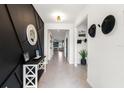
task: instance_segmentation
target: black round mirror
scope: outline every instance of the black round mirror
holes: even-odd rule
[[[88,32],[91,37],[95,37],[96,31],[96,25],[94,24],[92,25],[90,26],[92,27],[90,27]]]
[[[111,32],[114,27],[115,23],[115,17],[113,15],[109,15],[103,20],[102,27],[102,32],[105,34],[107,34]]]

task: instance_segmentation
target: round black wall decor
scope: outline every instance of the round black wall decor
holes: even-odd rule
[[[94,24],[92,25],[90,26],[92,27],[90,27],[88,32],[91,37],[95,37],[96,31],[96,25]]]
[[[84,40],[85,44],[87,41],[86,37]]]
[[[107,34],[111,32],[114,27],[115,23],[115,17],[113,15],[109,15],[103,20],[102,27],[102,32],[105,34]]]

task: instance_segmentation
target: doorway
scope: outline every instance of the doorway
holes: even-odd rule
[[[74,48],[75,44],[74,43],[74,34],[73,36],[74,32],[74,25],[72,24],[68,24],[60,23],[62,24],[57,23],[53,24],[49,23],[44,25],[46,26],[43,28],[45,28],[44,35],[44,55],[46,56],[45,61],[46,64],[50,63],[49,62],[48,55],[49,57],[48,47],[49,49],[48,43],[49,39],[48,41],[48,32],[51,30],[65,30],[68,38],[68,63],[70,64],[74,64],[75,61],[73,60],[75,59],[74,56],[74,51],[75,53]],[[66,51],[65,46],[66,42],[65,44],[65,38],[64,40],[64,55],[66,58]],[[62,35],[57,35],[60,36]]]
[[[54,57],[55,53],[59,53],[57,52],[61,53],[59,52],[63,53],[63,54],[68,60],[68,34],[69,30],[63,29],[49,29],[48,32],[48,37],[52,37],[52,39],[50,38],[48,38],[48,46],[49,50],[48,55],[50,61],[52,58],[53,55]]]

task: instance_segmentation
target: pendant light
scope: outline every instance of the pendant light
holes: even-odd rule
[[[57,22],[61,22],[61,17],[59,16],[57,16]]]

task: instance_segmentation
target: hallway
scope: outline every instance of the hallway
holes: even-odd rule
[[[40,79],[39,82],[39,86],[37,87],[42,88],[90,88],[90,87],[86,81],[87,77],[86,68],[86,66],[79,65],[78,67],[74,67],[73,65],[68,64],[68,63],[65,58],[62,51],[58,51],[57,53],[56,51],[52,59],[47,66],[47,70]]]

